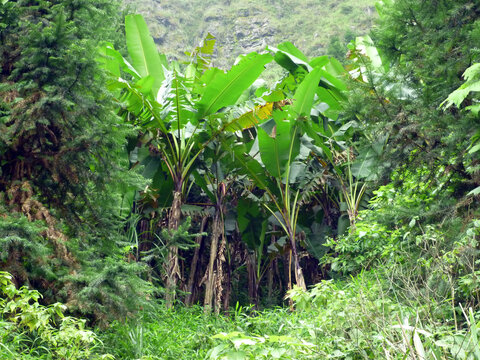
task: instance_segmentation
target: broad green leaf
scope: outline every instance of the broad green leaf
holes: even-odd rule
[[[468,193],[467,195],[479,195],[480,193],[480,187],[478,187]]]
[[[322,71],[322,76],[326,81],[339,90],[343,91],[347,90],[347,87],[345,83],[340,79],[326,71]]]
[[[330,149],[324,144],[325,138],[319,136],[308,122],[302,122],[303,130],[305,133],[301,139],[302,146],[307,148],[316,155],[325,158],[329,159],[332,157]],[[324,166],[327,164],[322,160],[325,163]]]
[[[253,157],[248,155],[245,146],[236,146],[233,150],[234,159],[234,163],[237,168],[236,170],[242,175],[246,175],[250,178],[255,182],[256,186],[262,189],[270,189],[274,188],[272,181],[267,177],[263,166]]]
[[[314,68],[318,67],[322,68],[330,62],[329,57],[326,55],[318,57],[317,57],[313,59],[310,61],[310,65]]]
[[[217,68],[210,68],[204,72],[201,76],[199,80],[194,82],[193,85],[193,91],[198,97],[202,97],[205,92],[206,86],[206,85],[211,83],[217,76],[224,76],[224,72],[221,70]]]
[[[320,68],[316,68],[308,74],[300,85],[295,93],[294,98],[294,102],[292,106],[293,111],[299,116],[309,116],[312,108],[315,93],[318,87],[319,81],[322,76],[323,72]]]
[[[480,91],[480,81],[474,81],[476,82],[466,83],[463,85],[458,89],[451,93],[447,99],[447,105],[444,107],[447,108],[454,104],[458,107],[460,107],[462,103],[469,94],[471,92],[476,92]]]
[[[466,69],[463,75],[464,79],[468,82],[468,81],[472,81],[477,77],[480,75],[480,63],[477,63],[473,65]]]
[[[206,194],[212,203],[213,203],[217,200],[215,196],[209,188],[205,179],[198,171],[198,169],[195,169],[192,173],[193,176],[195,181],[195,184],[199,186]]]
[[[467,110],[471,111],[474,115],[478,116],[478,115],[480,111],[480,104],[475,104],[477,105],[473,105],[466,107],[466,111]]]
[[[227,345],[225,344],[221,344],[212,349],[208,352],[207,356],[209,356],[209,359],[213,360],[217,360],[219,356],[223,351],[223,350],[227,348]],[[213,336],[212,338],[214,338]]]
[[[440,107],[447,109],[453,105],[459,108],[467,96],[472,92],[476,92],[480,91],[480,80],[478,80],[480,73],[480,62],[471,66],[464,72],[463,76],[467,81],[457,89],[450,94],[447,99],[440,104]],[[480,104],[475,104],[465,108],[470,111],[477,116],[480,111]]]
[[[163,66],[167,66],[164,58],[160,57],[153,39],[150,35],[147,25],[144,19],[141,15],[127,15],[125,19],[125,25],[127,48],[132,61],[133,66],[139,74],[143,77],[150,75],[154,78],[153,93],[155,96],[164,79]]]
[[[337,130],[336,129],[335,133],[331,136],[335,138],[342,137],[351,129],[357,129],[359,128],[359,124],[355,121],[354,120],[348,122],[343,125]]]
[[[259,204],[251,199],[247,198],[239,198],[237,205],[237,219],[238,227],[242,240],[248,247],[250,249],[255,251],[263,244],[267,227],[267,219],[262,212]]]
[[[328,64],[325,66],[325,70],[329,73],[335,76],[339,76],[344,74],[347,72],[346,71],[342,64],[336,59],[332,57],[329,60]]]
[[[202,97],[198,104],[198,117],[202,118],[211,114],[226,106],[233,105],[241,95],[258,77],[263,71],[266,64],[273,60],[270,54],[258,54],[254,52],[243,57],[238,64],[234,66],[226,73],[218,73],[213,77],[212,81],[208,82]]]
[[[288,53],[292,55],[306,63],[308,63],[308,58],[296,47],[290,42],[287,41],[282,43],[278,45],[278,49],[284,51],[282,52]]]
[[[475,145],[467,152],[470,154],[480,151],[480,143],[479,143]]]
[[[387,65],[383,63],[382,59],[370,36],[366,35],[365,36],[357,37],[355,42],[356,48],[362,55],[367,56],[370,60],[373,67],[378,69],[382,68],[386,71],[388,70]]]
[[[241,351],[231,351],[227,353],[226,352],[225,357],[222,357],[222,359],[235,360],[245,360],[247,359],[247,355],[245,352]]]
[[[319,98],[321,102],[328,104],[329,108],[332,109],[339,110],[341,109],[341,105],[339,101],[332,93],[332,92],[322,87],[318,87],[316,90],[316,93]]]
[[[306,170],[307,166],[305,162],[293,161],[290,167],[289,182],[289,183],[293,184],[294,183],[300,182],[304,177]]]
[[[243,345],[255,345],[257,342],[255,340],[248,338],[235,338],[231,340],[234,346],[237,350]]]
[[[289,119],[285,117],[286,111],[277,110],[273,113],[274,119],[266,122],[265,125],[258,128],[258,140],[261,160],[268,172],[277,179],[281,179],[284,177],[286,168],[288,163],[293,161],[299,153],[300,144],[297,131],[294,130]],[[270,125],[269,122],[274,124],[272,131],[265,131],[266,126]]]
[[[120,77],[120,69],[133,76],[134,79],[140,79],[141,77],[139,73],[135,69],[120,53],[119,51],[115,50],[114,46],[110,43],[106,42],[105,44],[100,47],[100,53],[101,57],[99,61],[108,72],[116,77]]]
[[[307,71],[312,71],[312,66],[308,62],[308,61],[302,54],[301,58],[300,58],[289,52],[273,47],[268,47],[267,50],[274,52],[274,60],[281,66],[287,70],[291,73],[294,74],[299,67],[301,67]],[[289,49],[292,45],[286,45],[283,49]],[[279,47],[283,45],[280,43]],[[295,52],[294,50],[290,49],[291,50]]]
[[[135,87],[143,94],[145,94],[145,95],[151,92],[155,81],[153,77],[149,75],[147,76],[142,78],[138,81],[135,83]]]

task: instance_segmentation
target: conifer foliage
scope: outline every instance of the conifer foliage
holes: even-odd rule
[[[45,301],[60,299],[70,301],[72,307],[104,317],[120,298],[116,293],[127,295],[133,287],[127,284],[138,279],[117,252],[120,231],[118,187],[126,178],[121,169],[123,144],[129,127],[120,124],[113,110],[112,99],[104,89],[103,75],[97,63],[98,46],[101,41],[108,40],[114,42],[117,37],[118,3],[108,0],[22,0],[18,1],[1,1],[0,8],[0,213],[1,250],[0,267],[12,273],[17,284],[28,284],[49,295]]]
[[[111,30],[104,27],[101,18],[115,10],[111,1],[9,1],[2,6],[1,53],[2,72],[1,77],[2,110],[0,144],[2,160],[1,168],[2,178],[0,190],[12,192],[11,196],[18,195],[14,188],[16,182],[28,181],[35,191],[39,190],[41,202],[49,205],[78,208],[79,201],[72,201],[76,196],[85,197],[87,183],[94,181],[104,181],[104,161],[111,155],[118,142],[118,137],[111,136],[111,130],[117,121],[109,112],[108,99],[102,92],[100,76],[95,60],[95,49],[99,40]],[[18,199],[13,201],[22,206],[24,201]]]

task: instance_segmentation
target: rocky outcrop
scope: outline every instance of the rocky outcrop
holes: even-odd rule
[[[287,0],[233,0],[124,0],[133,11],[144,15],[160,51],[170,58],[187,60],[185,53],[201,43],[208,32],[217,38],[217,47],[214,62],[216,66],[225,67],[232,65],[238,55],[264,49],[266,45],[274,45],[287,40],[293,42],[309,56],[318,56],[324,54],[332,37],[343,38],[346,31],[353,31],[362,35],[370,26],[375,13],[373,6],[376,0],[327,0],[321,1]]]
[[[214,17],[210,16],[206,18],[201,29],[203,33],[211,32],[217,39],[218,55],[216,61],[217,66],[228,66],[234,61],[237,56],[254,51],[260,51],[265,49],[266,44],[272,44],[274,41],[274,37],[276,30],[270,23],[269,19],[263,16],[260,9],[241,9],[233,14],[227,14],[223,16]]]

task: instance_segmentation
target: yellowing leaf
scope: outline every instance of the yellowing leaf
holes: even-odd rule
[[[271,117],[272,116],[273,108],[274,103],[268,103],[264,105],[260,105],[256,106],[253,110],[242,115],[231,123],[230,125],[226,127],[226,130],[233,132],[238,130],[242,130],[250,128],[259,123]]]

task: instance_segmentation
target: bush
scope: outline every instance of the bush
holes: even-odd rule
[[[67,359],[71,360],[100,358],[104,359],[113,358],[108,355],[96,356],[94,352],[101,344],[95,333],[85,328],[85,320],[63,315],[67,306],[57,303],[47,306],[40,305],[41,294],[37,291],[24,287],[17,289],[13,284],[11,275],[5,272],[0,272],[0,346],[4,349],[0,351],[3,355],[2,359],[8,360],[27,359]]]

